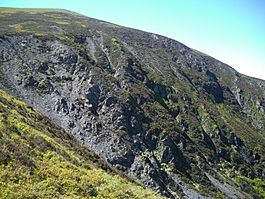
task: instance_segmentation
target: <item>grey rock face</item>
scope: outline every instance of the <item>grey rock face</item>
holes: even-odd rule
[[[229,67],[214,59],[201,55],[180,43],[161,36],[121,27],[115,28],[92,19],[88,22],[91,28],[81,33],[61,28],[72,33],[66,36],[72,38],[67,42],[53,35],[47,38],[28,33],[20,35],[1,35],[0,40],[0,60],[1,87],[22,99],[55,121],[66,130],[70,132],[84,144],[130,178],[143,186],[150,187],[164,195],[173,198],[183,197],[188,198],[210,198],[221,192],[230,198],[248,197],[239,187],[221,186],[218,180],[225,164],[237,171],[244,170],[245,176],[264,177],[264,169],[261,164],[264,159],[261,151],[255,151],[244,137],[247,131],[259,138],[262,146],[264,138],[265,102],[264,81],[252,79],[241,75]],[[244,130],[239,128],[244,123]]]

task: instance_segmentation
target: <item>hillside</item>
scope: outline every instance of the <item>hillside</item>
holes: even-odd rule
[[[62,129],[51,122],[46,118],[26,104],[20,101],[0,90],[0,142],[1,146],[0,153],[0,198],[66,198],[127,198],[160,198],[150,191],[132,183],[118,175],[96,155],[88,150]]]
[[[87,148],[95,153],[132,180],[145,187],[149,187],[165,196],[173,198],[183,197],[188,198],[264,198],[265,155],[265,81],[242,75],[229,66],[211,57],[190,48],[174,40],[158,35],[128,28],[83,16],[66,10],[44,9],[18,9],[0,8],[0,88],[21,99],[39,111],[76,138]]]

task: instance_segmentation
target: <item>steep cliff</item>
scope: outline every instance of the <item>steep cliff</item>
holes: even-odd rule
[[[20,98],[50,118],[79,140],[88,148],[136,182],[144,186],[149,187],[166,196],[173,198],[181,197],[192,198],[224,197],[233,198],[258,198],[264,196],[265,128],[265,81],[245,76],[219,61],[171,39],[158,35],[124,27],[90,18],[64,10],[30,9],[3,9],[0,13],[0,84],[3,89]]]

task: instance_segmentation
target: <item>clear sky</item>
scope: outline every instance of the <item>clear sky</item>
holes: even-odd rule
[[[233,67],[240,72],[247,75],[257,77],[265,80],[265,0],[0,0],[0,7],[21,7],[44,8],[63,8],[78,12],[91,17],[130,27],[139,29],[167,36],[185,44],[190,47],[208,54]]]

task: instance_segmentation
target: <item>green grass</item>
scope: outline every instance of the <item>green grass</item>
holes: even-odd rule
[[[65,132],[26,104],[0,90],[0,191],[0,198],[103,198],[160,198],[155,193],[150,190],[138,186],[117,174],[114,169],[110,168],[98,157],[76,141],[73,137]]]
[[[242,189],[249,193],[253,196],[255,195],[256,197],[265,199],[265,181],[264,179],[256,178],[252,179],[245,177],[241,176],[237,176],[236,180],[239,184]]]

